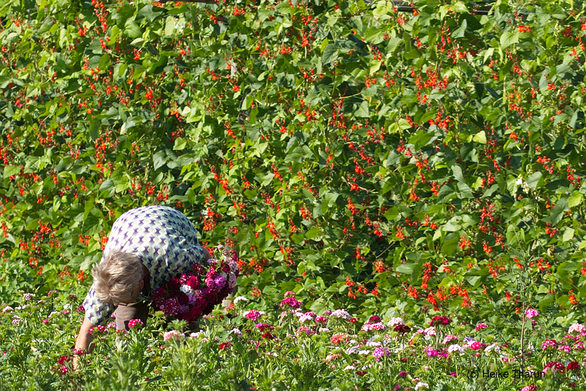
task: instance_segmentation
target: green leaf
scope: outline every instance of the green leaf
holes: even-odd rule
[[[553,226],[560,222],[563,217],[564,213],[568,207],[568,202],[567,198],[561,198],[555,205],[552,209],[550,215],[543,220],[548,223],[549,223]]]
[[[7,178],[11,176],[18,175],[20,172],[21,171],[19,166],[12,165],[8,165],[4,167],[4,171],[3,174],[4,178]]]
[[[535,190],[536,189],[540,179],[541,179],[542,175],[542,173],[540,172],[535,172],[528,177],[526,182],[529,188],[533,190]]]
[[[568,202],[568,207],[573,208],[580,205],[582,203],[583,199],[583,194],[576,190],[576,191],[572,192],[574,193],[569,197]]]
[[[416,266],[416,264],[412,263],[403,263],[405,264],[401,264],[396,268],[396,272],[402,273],[405,274],[412,274]]]
[[[563,242],[566,242],[571,240],[574,238],[574,234],[575,230],[573,228],[569,227],[568,226],[565,230],[562,238]]]
[[[317,227],[314,227],[305,233],[305,238],[307,239],[314,240],[318,240],[323,236],[323,232],[321,228]]]
[[[465,19],[464,18],[459,28],[453,31],[452,36],[454,38],[461,38],[465,36],[465,34],[467,27],[467,20]]]
[[[364,100],[365,101],[362,101],[355,113],[356,116],[359,117],[366,118],[370,116],[369,110],[369,106],[368,101]]]
[[[339,196],[339,193],[333,192],[326,192],[323,198],[324,198],[324,204],[328,207],[326,208],[330,208],[335,205],[336,201]]]
[[[482,144],[486,144],[487,142],[487,140],[485,131],[481,131],[477,133],[472,137],[472,141]]]
[[[451,168],[455,179],[459,182],[465,182],[463,174],[461,167],[457,165],[453,165]]]
[[[171,16],[168,16],[166,20],[165,26],[165,30],[164,31],[166,36],[172,36],[174,33],[175,28],[176,24],[176,20],[175,17]]]
[[[153,167],[156,171],[157,170],[162,167],[166,164],[166,155],[164,151],[157,151],[153,156]]]
[[[447,235],[446,236],[442,245],[441,252],[446,255],[451,255],[455,254],[458,246],[459,239],[458,235],[454,234],[455,233],[451,233]]]
[[[501,48],[504,49],[510,46],[511,45],[518,43],[519,39],[519,32],[516,30],[507,30],[501,35],[500,40]]]
[[[134,19],[128,19],[125,24],[124,29],[125,32],[128,37],[133,38],[131,39],[137,38],[142,36],[142,32],[139,26],[135,23]]]
[[[330,43],[325,48],[322,55],[322,64],[327,65],[328,65],[334,62],[338,57],[338,48],[336,44]]]

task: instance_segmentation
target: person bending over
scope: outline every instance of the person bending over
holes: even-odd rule
[[[164,206],[147,206],[130,210],[121,215],[114,223],[100,263],[92,269],[93,283],[83,303],[85,315],[77,337],[74,352],[88,352],[92,350],[91,329],[100,324],[106,324],[113,312],[117,330],[128,329],[128,322],[133,319],[140,319],[146,325],[150,292],[166,284],[171,278],[191,272],[194,262],[205,263],[210,257],[209,252],[202,246],[197,238],[197,230],[184,214],[172,208]],[[78,366],[78,355],[74,353],[74,368]]]

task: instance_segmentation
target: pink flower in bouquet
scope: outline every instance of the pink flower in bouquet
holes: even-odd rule
[[[180,304],[179,299],[176,297],[172,297],[170,298],[165,300],[163,305],[159,308],[165,313],[165,315],[170,317],[175,316],[177,316],[180,312],[180,307],[179,309]]]
[[[187,278],[186,284],[191,287],[191,289],[195,290],[196,289],[199,287],[199,280],[196,276],[192,275]]]
[[[475,328],[475,330],[480,330],[485,329],[489,326],[487,325],[486,324],[481,322],[481,323],[478,324]]]
[[[536,317],[539,316],[539,312],[535,309],[531,308],[526,310],[525,315],[528,319],[531,319]]]
[[[532,384],[527,386],[526,386],[521,389],[521,391],[537,391],[538,389],[536,385]]]

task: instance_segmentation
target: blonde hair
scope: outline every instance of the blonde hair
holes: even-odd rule
[[[104,257],[106,258],[93,268],[92,275],[94,279],[94,286],[96,297],[101,301],[107,304],[116,306],[122,303],[129,303],[136,298],[133,295],[137,286],[143,277],[143,265],[140,259],[135,255],[122,252],[113,252]]]

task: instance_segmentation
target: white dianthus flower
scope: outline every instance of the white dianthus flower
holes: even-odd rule
[[[236,296],[238,297],[234,298],[234,304],[238,304],[240,302],[245,302],[249,301],[246,297],[242,296]]]
[[[182,284],[180,287],[180,291],[186,294],[187,295],[193,295],[193,290],[190,286],[186,284]]]

